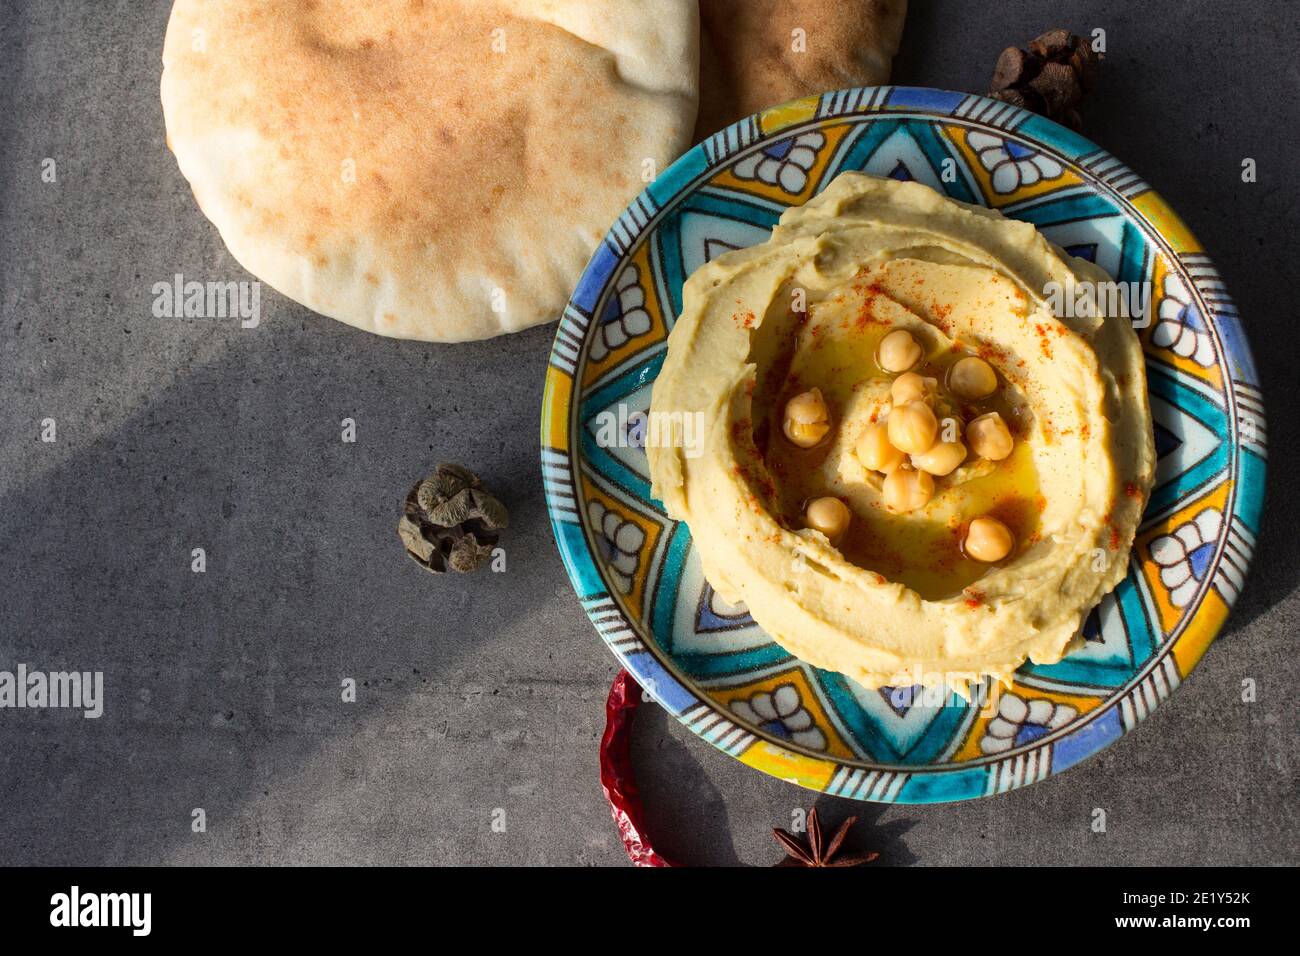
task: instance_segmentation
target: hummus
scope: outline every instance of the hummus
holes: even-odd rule
[[[684,285],[684,309],[670,333],[666,360],[653,388],[651,418],[692,416],[705,425],[698,454],[665,442],[647,448],[654,492],[671,517],[688,522],[706,577],[723,599],[746,605],[758,625],[793,654],[816,666],[843,673],[863,686],[946,685],[962,693],[987,675],[1005,681],[1026,660],[1054,663],[1076,645],[1083,617],[1127,574],[1129,550],[1152,483],[1155,459],[1141,345],[1127,317],[1103,314],[1056,316],[1048,305],[1053,293],[1111,281],[1100,269],[1053,246],[1031,225],[948,199],[925,186],[846,172],[807,205],[786,211],[767,243],[723,255],[697,270]],[[912,378],[926,381],[925,401],[957,453],[931,477],[915,453],[900,473],[926,492],[898,510],[889,500],[889,474],[867,468],[861,442],[895,416],[897,368],[886,372],[881,341],[901,329],[917,356]],[[971,357],[997,389],[975,401],[951,384],[955,363]],[[1001,418],[1011,451],[976,455],[979,416]],[[809,400],[827,412],[803,443],[782,416]],[[981,517],[1011,543],[996,561],[971,538]],[[831,537],[819,530],[809,501],[842,501],[818,513],[847,520]]]

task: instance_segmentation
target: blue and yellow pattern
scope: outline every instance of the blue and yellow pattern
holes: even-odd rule
[[[1264,481],[1265,427],[1258,380],[1235,307],[1195,237],[1154,191],[1125,165],[1073,132],[1015,107],[977,96],[924,89],[882,87],[840,91],[787,103],[737,123],[692,149],[650,185],[620,218],[593,257],[560,321],[547,375],[542,417],[542,472],[555,535],[575,588],[598,632],[627,668],[658,701],[700,736],[749,765],[812,789],[864,800],[918,803],[967,799],[1023,786],[1078,763],[1132,728],[1190,672],[1220,628],[1242,584],[1259,524]],[[686,276],[723,251],[763,242],[784,209],[807,201],[844,169],[921,181],[961,201],[980,203],[1036,225],[1049,239],[1122,281],[1150,283],[1151,322],[1143,331],[1159,460],[1156,485],[1133,551],[1129,577],[1087,618],[1084,647],[1055,665],[1024,665],[1011,687],[979,704],[920,688],[867,689],[795,659],[758,629],[743,608],[728,607],[705,582],[686,527],[668,519],[651,495],[636,413],[646,411]]]

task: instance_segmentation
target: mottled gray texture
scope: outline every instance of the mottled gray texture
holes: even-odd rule
[[[442,347],[382,340],[317,317],[266,289],[261,328],[242,331],[233,321],[154,319],[151,286],[179,272],[192,279],[245,279],[195,205],[164,144],[157,89],[166,0],[4,0],[0,34],[0,665],[105,670],[108,709],[98,722],[60,712],[0,711],[0,863],[499,862],[618,865],[625,861],[598,786],[596,749],[614,663],[574,600],[547,525],[537,466],[537,420],[551,327],[482,344]],[[1242,308],[1265,380],[1273,453],[1265,528],[1251,580],[1227,629],[1196,674],[1132,736],[1063,776],[1006,796],[950,807],[860,807],[888,860],[925,863],[1297,863],[1295,632],[1300,627],[1294,245],[1297,217],[1297,19],[1288,0],[1227,5],[1211,2],[913,2],[896,81],[982,91],[999,49],[1057,24],[1108,31],[1104,83],[1087,116],[1090,136],[1134,166],[1174,204],[1208,247]],[[663,848],[693,862],[769,862],[779,857],[766,832],[814,796],[757,773],[704,745],[651,705],[638,723],[636,758]],[[432,463],[451,458],[475,467],[512,507],[507,573],[434,580],[404,557],[394,529],[404,492]],[[1243,677],[1258,681],[1259,703],[1244,706],[1239,695]],[[1240,183],[1242,157],[1258,160],[1259,183]],[[339,702],[342,678],[359,681],[357,704]],[[58,442],[38,441],[40,420],[57,419]],[[207,573],[190,572],[190,550],[206,548]],[[58,184],[41,183],[40,162],[57,160]],[[357,443],[340,442],[342,418],[357,420]],[[208,833],[191,833],[193,807],[206,809]],[[1109,815],[1104,836],[1088,828],[1095,807]],[[505,808],[506,833],[492,831],[493,808]],[[851,805],[817,800],[836,819]]]

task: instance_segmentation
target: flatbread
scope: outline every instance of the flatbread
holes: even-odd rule
[[[261,280],[315,311],[381,335],[437,341],[480,339],[555,319],[596,245],[627,203],[689,144],[697,97],[698,14],[695,0],[297,0],[176,0],[165,40],[161,92],[169,144],[198,202],[238,261]]]
[[[747,115],[798,97],[851,87],[880,85],[888,82],[892,60],[898,49],[908,0],[699,0],[701,21],[700,105],[695,135],[698,140]]]

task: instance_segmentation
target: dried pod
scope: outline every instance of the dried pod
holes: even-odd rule
[[[1041,93],[1047,104],[1048,114],[1054,117],[1059,117],[1075,107],[1082,99],[1082,87],[1073,69],[1067,64],[1050,62],[1045,65],[1039,75],[1031,82],[1030,86]]]
[[[991,87],[991,91],[996,92],[1032,80],[1041,68],[1042,63],[1040,59],[1025,51],[1016,47],[1008,47],[1002,51],[995,66]]]
[[[416,484],[407,495],[398,531],[410,557],[428,570],[438,574],[450,570],[461,572],[473,571],[490,556],[499,538],[499,531],[507,526],[509,516],[504,506],[484,488],[478,476],[458,464],[438,465],[433,475]]]
[[[989,96],[1043,114],[1076,130],[1080,128],[1081,120],[1078,109],[1084,98],[1096,85],[1100,57],[1086,39],[1061,28],[1046,32],[1030,42],[1027,49],[1009,47],[1000,54],[993,72]]]
[[[1066,28],[1057,28],[1048,31],[1031,41],[1028,46],[1029,51],[1035,55],[1045,60],[1052,60],[1064,54],[1072,51],[1073,41],[1078,39]]]
[[[476,475],[461,466],[453,464],[438,465],[435,473],[420,483],[418,492],[420,506],[426,510],[431,512],[444,502],[454,497],[462,491],[470,489],[479,481]]]
[[[479,488],[472,491],[473,505],[473,516],[482,521],[488,530],[498,530],[506,527],[508,523],[508,512],[499,500]]]

